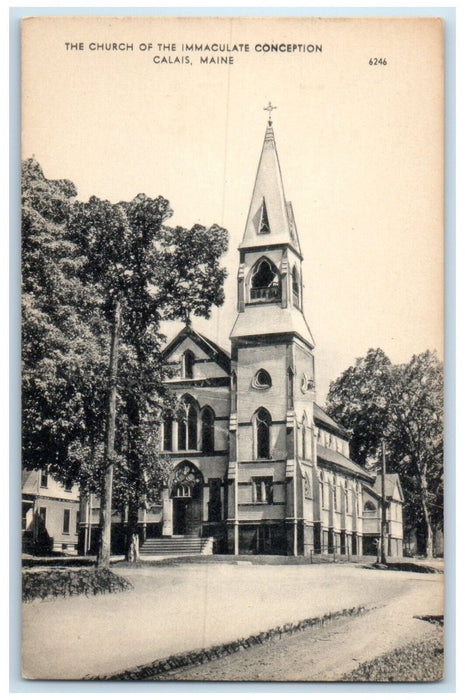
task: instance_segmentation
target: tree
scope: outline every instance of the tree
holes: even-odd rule
[[[329,414],[349,431],[351,438],[351,458],[366,467],[373,467],[380,458],[382,437],[386,442],[388,467],[400,474],[406,499],[405,518],[409,525],[425,530],[425,553],[429,558],[433,553],[433,525],[442,522],[443,446],[443,368],[435,353],[428,351],[415,356],[406,364],[392,365],[383,351],[370,349],[365,357],[357,360],[355,366],[348,368],[330,387],[327,399],[327,409]]]
[[[111,203],[92,196],[87,203],[75,201],[76,189],[68,180],[47,181],[39,165],[33,159],[23,164],[23,466],[28,469],[47,468],[62,484],[79,483],[82,493],[95,492],[101,495],[103,535],[98,564],[109,564],[112,490],[116,507],[129,509],[129,556],[137,556],[137,513],[150,500],[157,500],[171,465],[160,456],[158,435],[162,412],[173,404],[165,386],[166,371],[161,360],[164,338],[160,332],[161,319],[188,318],[190,314],[208,316],[212,305],[224,302],[222,286],[226,273],[218,261],[227,248],[227,232],[217,226],[169,229],[164,222],[172,213],[168,202],[162,196],[155,199],[140,195],[130,202]]]
[[[222,303],[224,298],[222,286],[226,273],[217,260],[227,249],[227,232],[216,225],[208,229],[198,224],[189,230],[178,227],[170,229],[163,224],[172,213],[166,199],[138,195],[133,201],[115,205],[92,197],[88,203],[75,205],[72,228],[87,261],[83,273],[100,291],[112,329],[107,400],[103,474],[104,484],[101,490],[101,536],[98,562],[100,566],[108,566],[110,553],[111,503],[113,471],[118,468],[118,481],[127,485],[122,495],[128,510],[130,560],[138,557],[138,512],[149,495],[153,498],[153,486],[162,482],[149,477],[167,470],[160,457],[157,442],[147,440],[148,430],[156,431],[163,410],[169,401],[163,381],[165,377],[161,353],[162,337],[158,328],[162,318],[186,318],[191,314],[208,316],[212,305]],[[125,438],[120,435],[115,455],[115,436],[118,409],[120,413],[120,424],[125,426]],[[119,355],[124,356],[123,369],[118,369]]]
[[[36,160],[28,159],[22,165],[22,460],[24,469],[47,469],[62,483],[77,482],[83,487],[88,486],[102,436],[98,417],[101,413],[105,387],[102,379],[107,361],[108,331],[107,322],[99,310],[101,301],[95,289],[82,284],[81,273],[84,262],[80,248],[68,236],[68,224],[77,188],[68,180],[47,180]]]

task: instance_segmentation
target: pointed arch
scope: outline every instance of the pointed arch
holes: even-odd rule
[[[260,221],[258,231],[259,234],[266,234],[270,233],[270,228],[268,215],[265,201],[265,197],[263,197],[262,202],[260,217]]]
[[[193,352],[188,348],[183,354],[182,363],[182,370],[183,378],[192,379],[194,376],[194,372],[195,356]]]
[[[215,414],[213,410],[210,406],[205,406],[201,412],[201,451],[208,454],[214,452],[214,440],[215,418]]]
[[[197,450],[198,434],[198,416],[199,414],[197,402],[188,394],[184,394],[181,399],[178,410],[177,420],[178,426],[178,450]]]
[[[270,437],[270,432],[272,420],[269,411],[263,407],[260,407],[255,413],[253,418],[254,434],[254,439],[256,459],[269,459],[271,442]]]
[[[250,274],[249,284],[250,294],[250,301],[279,301],[281,298],[281,279],[280,274],[276,266],[266,257],[262,257],[254,265]]]
[[[171,452],[173,448],[173,416],[171,412],[168,413],[163,416],[163,451]]]
[[[292,269],[292,291],[293,305],[297,308],[301,309],[301,293],[300,276],[296,265],[294,265]]]

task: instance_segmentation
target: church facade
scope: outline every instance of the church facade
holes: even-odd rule
[[[237,287],[237,317],[230,334],[231,350],[230,354],[188,325],[167,346],[163,355],[173,377],[168,382],[177,399],[178,411],[165,417],[163,428],[163,452],[173,460],[173,478],[164,490],[162,506],[150,519],[159,522],[162,537],[213,537],[218,551],[233,553],[266,553],[308,555],[313,552],[352,554],[375,553],[380,533],[381,509],[381,478],[350,460],[348,434],[315,403],[314,341],[304,314],[302,298],[303,260],[291,203],[286,201],[271,120],[268,122],[243,239],[239,248]],[[387,532],[387,555],[402,556],[402,491],[397,474],[388,474],[385,481]]]

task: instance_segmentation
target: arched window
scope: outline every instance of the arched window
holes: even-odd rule
[[[250,297],[251,301],[273,301],[281,299],[281,282],[279,273],[276,267],[267,259],[263,257],[254,267],[251,278],[250,293]]]
[[[270,459],[270,435],[271,417],[268,411],[264,408],[259,408],[255,416],[256,449],[256,453],[257,459]]]
[[[209,407],[205,407],[202,412],[201,417],[201,434],[202,452],[206,453],[210,453],[214,451],[214,430],[215,418],[213,410]]]
[[[366,501],[364,504],[363,511],[364,509],[364,513],[368,513],[372,514],[375,512],[376,508],[374,504],[370,501]]]
[[[173,417],[170,413],[164,417],[163,426],[163,451],[172,451],[173,424]]]
[[[231,374],[231,410],[234,414],[237,410],[237,376],[235,371],[233,370]]]
[[[260,369],[255,375],[252,382],[252,386],[257,389],[266,389],[271,387],[272,383],[270,374],[264,369]]]
[[[265,198],[263,196],[262,205],[260,219],[259,229],[259,233],[262,234],[270,233],[270,228],[267,210],[265,202]]]
[[[290,366],[287,371],[287,406],[290,410],[294,408],[294,372]]]
[[[194,401],[191,397],[187,396],[182,398],[182,401],[178,411],[178,450],[197,450],[197,431],[198,415],[196,406]]]
[[[193,352],[189,350],[186,350],[183,356],[183,378],[193,379],[194,370],[195,356]]]
[[[295,265],[292,270],[292,282],[293,304],[294,306],[300,309],[301,306],[300,301],[300,283],[299,274]]]

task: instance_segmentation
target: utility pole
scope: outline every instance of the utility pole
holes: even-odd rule
[[[386,564],[385,545],[386,514],[385,503],[385,476],[386,468],[385,445],[385,441],[383,437],[382,442],[382,460],[381,483],[381,530],[380,537],[381,547],[381,551],[380,555],[382,564]]]

